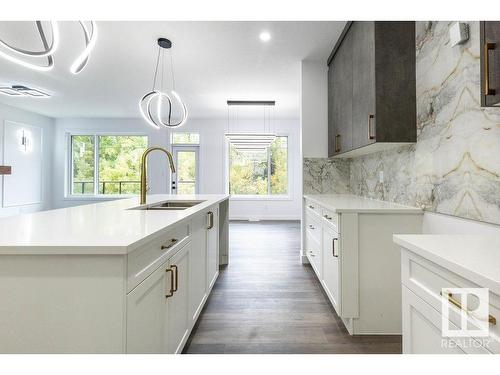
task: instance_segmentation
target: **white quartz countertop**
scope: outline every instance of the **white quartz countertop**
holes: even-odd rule
[[[406,213],[423,214],[422,210],[416,207],[406,206],[389,202],[382,201],[345,194],[305,194],[304,197],[308,200],[335,212],[347,212],[370,213]]]
[[[500,295],[500,235],[447,235],[429,234],[427,235],[394,235],[393,238],[395,243],[475,283],[482,287],[488,288],[495,294]]]
[[[230,195],[149,195],[147,199],[147,205],[153,204],[169,200],[197,200],[205,202],[184,210],[130,210],[139,206],[139,197],[123,199],[21,215],[0,219],[0,254],[126,254],[142,244],[168,231],[171,226],[188,219],[200,211],[228,199]]]

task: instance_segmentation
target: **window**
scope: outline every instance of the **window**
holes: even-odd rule
[[[236,150],[233,146],[229,145],[229,193],[235,195],[278,196],[288,194],[288,140],[286,136],[279,136],[274,141],[269,148],[264,151],[246,151]]]
[[[146,136],[126,135],[71,135],[71,188],[70,195],[105,195],[138,194],[140,190],[140,157],[147,147],[148,140]]]
[[[176,169],[176,173],[172,177],[172,192],[179,194],[198,194],[198,169],[199,157],[198,159],[200,137],[198,133],[183,133],[175,132],[171,134],[172,152]]]

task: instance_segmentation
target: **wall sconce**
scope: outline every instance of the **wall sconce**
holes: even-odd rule
[[[30,132],[26,131],[23,128],[20,140],[20,144],[21,148],[24,152],[30,152],[31,150],[31,136]]]

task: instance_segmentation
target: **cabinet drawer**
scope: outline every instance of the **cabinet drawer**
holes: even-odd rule
[[[318,242],[322,241],[321,240],[321,221],[310,214],[306,214],[305,221],[305,226],[306,232],[309,232],[312,237]]]
[[[337,232],[339,232],[339,215],[336,213],[330,210],[323,208],[322,213],[322,218],[323,222],[330,226],[330,228]]]
[[[311,235],[310,231],[306,231],[306,255],[310,263],[318,277],[321,281],[321,242]]]
[[[190,229],[190,225],[186,223],[178,225],[171,230],[139,248],[127,255],[127,293],[141,282],[155,270],[172,254],[189,241]]]
[[[306,213],[314,215],[317,217],[320,217],[321,215],[321,207],[315,203],[308,200],[306,200],[305,203],[305,209]]]
[[[402,290],[402,307],[403,329],[403,354],[488,354],[489,352],[482,346],[478,343],[477,345],[470,345],[472,337],[462,337],[450,338],[450,340],[444,339],[442,335],[442,319],[439,312],[409,289],[403,285]],[[449,321],[445,323],[452,329],[458,328],[453,323]]]
[[[402,253],[402,283],[418,296],[440,313],[442,313],[442,301],[441,292],[442,288],[481,288],[478,285],[438,265],[423,258],[418,255],[405,250]],[[489,330],[491,339],[487,348],[494,353],[500,353],[500,329],[498,324],[500,323],[500,297],[490,292],[489,295],[489,314],[498,320],[497,324],[489,323]],[[459,308],[450,304],[449,309],[449,318],[451,322],[457,326],[461,326],[461,316]],[[472,318],[467,321],[470,327],[478,327]],[[470,303],[474,305],[478,302],[471,299]],[[451,296],[460,302],[460,298],[456,296]]]

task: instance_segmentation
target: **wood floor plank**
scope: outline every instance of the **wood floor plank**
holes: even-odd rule
[[[219,278],[184,349],[184,353],[203,354],[279,354],[344,354],[367,353],[401,353],[401,336],[350,336],[326,297],[312,268],[299,262],[300,242],[300,224],[296,222],[262,222],[258,223],[232,222],[230,226],[230,265],[221,270]]]

